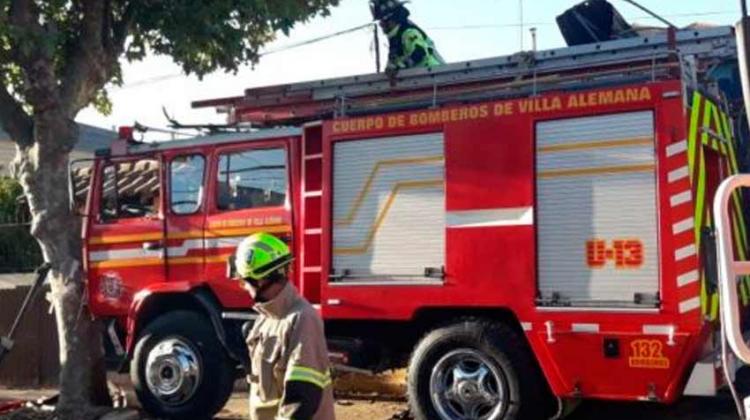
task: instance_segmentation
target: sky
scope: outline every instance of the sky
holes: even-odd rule
[[[79,122],[107,128],[140,123],[150,127],[164,128],[168,125],[161,107],[183,123],[222,123],[226,118],[211,109],[191,109],[191,101],[242,95],[246,88],[370,73],[376,71],[372,29],[367,29],[333,38],[317,43],[264,56],[254,68],[247,66],[235,74],[219,72],[207,76],[200,80],[194,76],[185,76],[169,57],[151,56],[141,62],[123,64],[124,87],[110,89],[114,112],[106,117],[92,108],[84,109],[77,118]],[[539,50],[564,47],[564,42],[555,23],[556,16],[580,1],[576,0],[412,0],[409,6],[413,20],[433,38],[441,55],[449,62],[455,62],[513,54],[523,49],[531,49],[530,27],[537,27]],[[740,15],[739,0],[638,0],[641,4],[660,14],[679,27],[698,22],[730,25],[737,21]],[[364,24],[371,20],[367,0],[342,0],[329,17],[315,19],[295,27],[288,37],[281,35],[265,49],[269,51]],[[658,25],[657,21],[623,0],[610,0],[631,24]],[[382,37],[384,55],[387,55],[386,40]]]

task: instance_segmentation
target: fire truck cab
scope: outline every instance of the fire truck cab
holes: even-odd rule
[[[534,66],[526,68],[514,57],[403,72],[400,91],[378,75],[252,90],[241,97],[202,102],[195,105],[230,107],[234,121],[272,127],[203,136],[185,140],[138,144],[126,129],[117,145],[99,154],[79,196],[87,198],[84,249],[91,312],[107,321],[108,349],[132,375],[141,403],[156,415],[179,418],[214,414],[227,400],[236,374],[247,358],[242,336],[243,324],[255,318],[248,295],[226,275],[226,260],[246,235],[269,231],[289,242],[295,254],[291,281],[324,317],[334,364],[374,371],[409,365],[409,405],[419,419],[536,419],[555,414],[555,405],[584,398],[671,403],[686,394],[713,395],[722,383],[715,342],[717,302],[711,255],[713,219],[709,203],[720,181],[740,170],[739,147],[745,141],[735,129],[729,85],[737,54],[731,28],[717,28],[537,53]],[[747,253],[744,201],[738,192],[732,210],[736,250]],[[750,301],[750,285],[744,278],[738,284],[743,306]]]

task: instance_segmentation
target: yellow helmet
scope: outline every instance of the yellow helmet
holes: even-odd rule
[[[248,279],[259,280],[263,279],[273,272],[290,264],[293,258],[289,248],[284,242],[275,236],[267,233],[258,233],[245,238],[238,247],[235,254],[235,260],[236,272],[238,276],[244,279]]]

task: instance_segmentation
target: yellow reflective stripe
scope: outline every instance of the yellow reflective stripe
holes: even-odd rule
[[[697,142],[697,138],[701,101],[701,95],[695,92],[693,99],[688,142],[688,158],[690,170],[690,174],[691,182],[694,176],[695,160],[698,149],[696,142]]]
[[[700,297],[702,313],[707,315],[709,312],[709,298],[706,281],[705,272],[701,272],[701,284]]]
[[[719,318],[718,317],[719,303],[719,298],[718,293],[713,293],[711,296],[711,307],[710,320],[714,321]]]
[[[302,366],[295,366],[289,371],[289,375],[292,375],[296,373],[305,374],[313,376],[318,378],[322,380],[330,379],[330,375],[329,371],[325,371],[325,372]]]
[[[313,369],[301,366],[295,366],[288,372],[286,381],[294,381],[310,383],[321,388],[325,388],[333,383],[329,372],[324,373]]]
[[[714,125],[716,126],[716,130],[715,130],[724,141],[714,139],[717,145],[717,151],[725,155],[727,154],[725,142],[728,141],[728,137],[726,134],[721,121],[723,112],[719,106],[712,104],[712,114]]]
[[[708,133],[709,132],[705,129],[709,129],[711,125],[711,121],[713,113],[714,105],[710,100],[706,100],[704,104],[704,112],[703,117],[702,126],[704,130],[701,134],[702,138],[702,143],[708,145],[711,139]]]
[[[699,172],[696,189],[695,210],[695,233],[697,248],[700,249],[702,239],[701,234],[701,230],[703,226],[705,199],[706,175],[705,158],[702,148],[698,151],[699,155]]]
[[[287,380],[287,382],[302,382],[311,384],[323,389],[331,385],[331,378],[324,381],[308,376],[300,374],[295,374],[290,376]]]

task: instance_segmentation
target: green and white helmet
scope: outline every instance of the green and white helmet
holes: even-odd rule
[[[240,278],[259,280],[263,279],[275,271],[288,265],[293,259],[289,247],[281,240],[275,236],[267,233],[257,233],[246,238],[241,242],[236,251],[235,256],[236,273]]]

